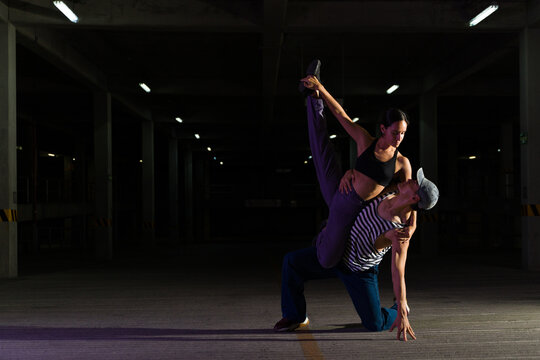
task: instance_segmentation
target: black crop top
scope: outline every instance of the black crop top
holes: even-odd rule
[[[382,186],[387,186],[391,181],[395,172],[395,164],[398,152],[396,148],[393,158],[385,162],[382,162],[375,157],[374,151],[378,139],[375,139],[372,143],[361,155],[357,157],[355,168],[358,171],[369,177]]]

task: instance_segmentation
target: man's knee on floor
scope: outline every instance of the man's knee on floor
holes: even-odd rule
[[[368,320],[366,321],[362,320],[362,323],[365,328],[370,331],[375,332],[379,332],[385,330],[383,325],[381,321]]]

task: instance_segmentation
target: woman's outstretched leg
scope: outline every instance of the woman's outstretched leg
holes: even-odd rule
[[[330,141],[323,112],[323,100],[307,96],[307,110],[309,137],[310,145],[314,164],[322,195],[329,208],[329,217],[325,228],[319,233],[316,242],[318,260],[325,269],[335,266],[341,259],[350,230],[358,213],[364,204],[354,190],[346,194],[341,194],[338,190],[340,180],[343,173],[338,161],[336,153]]]
[[[307,96],[307,111],[309,139],[314,165],[319,183],[321,192],[326,203],[329,208],[333,198],[338,189],[339,183],[343,173],[338,161],[333,145],[330,143],[327,128],[326,120],[323,113],[323,100]]]

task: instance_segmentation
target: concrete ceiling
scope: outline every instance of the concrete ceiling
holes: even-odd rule
[[[499,2],[500,9],[477,27],[468,28],[468,21],[491,2],[466,0],[383,1],[217,0],[75,0],[66,2],[79,16],[80,21],[73,25],[47,0],[0,0],[0,17],[14,23],[18,36],[18,92],[28,106],[50,101],[58,94],[70,99],[75,109],[88,100],[80,100],[95,90],[109,91],[123,109],[122,118],[128,113],[136,119],[153,119],[163,131],[191,143],[195,132],[201,133],[204,143],[223,153],[239,153],[242,157],[278,146],[283,155],[307,151],[303,102],[297,91],[298,80],[311,59],[319,58],[323,61],[322,80],[336,97],[343,99],[348,111],[366,121],[374,120],[378,111],[389,105],[414,108],[420,95],[432,91],[448,96],[519,96],[519,33],[524,27],[538,27],[540,16],[538,1],[513,0]],[[385,90],[394,83],[400,84],[400,89],[392,96],[385,95]],[[145,81],[153,90],[147,95],[136,85]],[[185,119],[181,126],[174,121],[176,115]],[[91,116],[79,115],[80,121],[91,121]],[[71,109],[66,117],[72,118],[78,112]]]

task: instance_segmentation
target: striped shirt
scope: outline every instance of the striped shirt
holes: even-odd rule
[[[342,260],[342,264],[349,270],[354,272],[367,270],[380,263],[384,255],[392,246],[387,247],[380,251],[376,250],[374,245],[377,238],[381,235],[390,230],[397,228],[403,228],[405,224],[396,223],[382,218],[377,212],[378,206],[385,198],[396,193],[392,192],[381,197],[374,199],[362,209],[356,219],[347,242]]]

